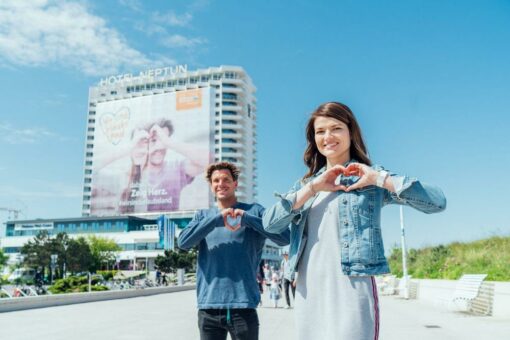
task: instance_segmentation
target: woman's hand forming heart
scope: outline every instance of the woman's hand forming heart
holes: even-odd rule
[[[378,172],[370,167],[364,164],[358,163],[351,163],[345,168],[344,175],[347,176],[355,176],[359,177],[359,180],[345,189],[346,192],[372,185],[375,185],[377,180]]]
[[[335,165],[313,180],[311,184],[311,189],[316,192],[321,191],[335,191],[342,190],[347,192],[365,187],[371,185],[375,185],[377,178],[377,171],[364,164],[358,163],[352,163],[345,167],[339,165]],[[353,176],[359,177],[358,181],[350,186],[346,186],[342,184],[335,184],[337,177],[341,175],[346,177]]]

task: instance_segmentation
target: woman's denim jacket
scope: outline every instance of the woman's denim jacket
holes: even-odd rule
[[[416,179],[390,173],[398,192],[394,193],[376,186],[369,186],[349,192],[341,191],[335,192],[338,196],[339,212],[339,241],[341,248],[341,263],[343,274],[357,276],[385,274],[389,272],[389,267],[385,257],[381,229],[381,208],[388,204],[394,204],[407,205],[425,213],[433,213],[443,211],[446,207],[446,199],[440,188],[420,182]],[[298,262],[306,244],[307,239],[306,220],[311,206],[316,196],[308,201],[299,210],[292,210],[296,197],[296,192],[302,187],[325,171],[324,167],[318,173],[304,181],[298,181],[288,193],[283,195],[274,194],[281,199],[270,208],[265,210],[263,217],[264,228],[269,232],[280,233],[290,226],[291,232],[291,239],[289,253],[290,265],[293,271],[297,271]],[[346,185],[350,185],[356,182],[360,177],[342,177],[341,182]],[[383,170],[381,166],[372,166],[377,170]]]

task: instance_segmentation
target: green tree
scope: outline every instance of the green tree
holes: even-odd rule
[[[76,239],[71,239],[68,241],[67,252],[67,270],[73,273],[89,271],[94,272],[95,270],[94,264],[94,260],[87,240],[83,237],[80,237]]]
[[[117,253],[123,249],[113,240],[108,238],[92,235],[88,237],[88,241],[93,259],[95,269],[100,269],[105,265],[106,269],[113,267],[113,263],[115,263]]]
[[[61,278],[64,276],[65,266],[67,262],[67,246],[68,248],[70,238],[66,233],[62,232],[57,234],[54,238],[51,239],[51,243],[50,248],[51,254],[57,255],[57,260],[55,274],[55,278]]]
[[[197,254],[196,250],[185,251],[178,249],[174,251],[166,250],[164,252],[164,256],[158,255],[155,261],[156,266],[162,271],[167,273],[174,272],[180,268],[184,268],[188,272],[193,270],[196,264]]]
[[[48,272],[50,271],[52,243],[49,233],[45,230],[38,233],[34,238],[22,246],[20,252],[24,257],[23,264],[30,268],[37,269],[42,268],[40,269],[48,268]]]
[[[9,255],[4,254],[3,250],[1,248],[0,251],[0,270],[1,272],[3,268],[7,263],[9,257],[7,256]]]
[[[2,272],[3,268],[7,263],[9,257],[7,256],[9,255],[4,254],[3,250],[0,247],[0,273]],[[0,288],[1,288],[3,280],[1,276],[0,277]]]

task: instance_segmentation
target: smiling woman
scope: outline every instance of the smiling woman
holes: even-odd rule
[[[270,232],[280,233],[290,227],[291,237],[289,266],[297,275],[295,303],[296,309],[295,317],[299,339],[378,339],[379,329],[379,307],[374,275],[389,273],[389,268],[384,253],[380,222],[382,206],[389,204],[408,205],[428,214],[445,210],[446,201],[441,190],[405,176],[391,175],[380,166],[372,166],[357,121],[349,108],[342,103],[330,102],[318,107],[311,115],[306,130],[307,144],[304,160],[310,171],[285,195],[279,195],[280,201],[265,211],[263,218],[264,228]]]

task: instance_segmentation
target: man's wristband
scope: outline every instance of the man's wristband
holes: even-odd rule
[[[384,187],[384,183],[386,179],[388,176],[388,171],[382,170],[380,172],[379,170],[376,181],[376,186],[383,188]]]

